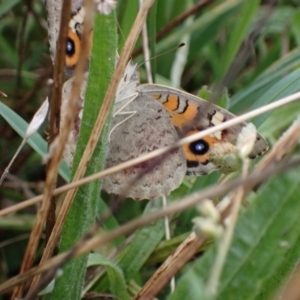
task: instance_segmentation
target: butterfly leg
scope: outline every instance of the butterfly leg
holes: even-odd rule
[[[121,111],[133,101],[135,100],[138,95],[138,93],[135,93],[129,97],[128,98],[129,100],[115,112],[113,114],[113,119],[116,115],[121,114],[123,113]],[[123,101],[122,102],[126,100],[126,98],[121,100]]]
[[[125,107],[127,107],[131,102],[135,100],[138,94],[139,93],[135,93],[128,97],[129,100],[122,106],[113,113],[113,119],[118,115],[128,115],[126,118],[112,127],[109,133],[108,140],[110,143],[110,138],[112,133],[117,127],[125,122],[137,113],[136,111],[123,111]],[[122,99],[122,102],[126,100],[127,99]],[[118,103],[115,103],[115,107],[117,104]]]
[[[118,115],[128,115],[125,119],[113,126],[110,131],[108,137],[108,141],[110,142],[111,135],[114,130],[119,126],[128,120],[132,117],[138,112],[136,111],[128,111],[126,112],[119,112]]]

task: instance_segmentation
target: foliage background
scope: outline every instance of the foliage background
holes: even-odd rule
[[[215,88],[228,72],[230,67],[234,63],[226,83],[231,101],[218,103],[236,113],[240,113],[275,100],[299,90],[299,74],[300,12],[297,1],[254,1],[250,4],[243,1],[208,1],[205,7],[174,28],[156,43],[152,42],[151,47],[158,54],[179,44],[184,37],[188,41],[183,54],[185,60],[183,75],[176,64],[179,60],[176,51],[157,57],[153,62],[157,82],[172,86],[180,79],[181,87],[191,93],[198,93],[202,86],[207,86],[211,89]],[[254,229],[247,243],[251,251],[243,254],[237,260],[246,262],[235,268],[236,276],[228,276],[226,266],[222,278],[233,278],[221,282],[223,294],[219,295],[220,299],[230,299],[235,294],[242,295],[244,285],[251,284],[244,299],[266,299],[274,294],[277,284],[273,282],[276,277],[281,282],[297,262],[298,230],[297,216],[300,208],[292,198],[300,194],[297,188],[299,178],[296,171],[281,177],[256,196],[252,195],[253,206],[246,211],[232,251],[239,248],[239,235],[244,238],[249,227],[249,214],[253,217],[251,224],[259,224],[259,228]],[[9,96],[0,100],[28,122],[49,92],[48,82],[52,73],[52,64],[48,53],[46,16],[43,2],[36,0],[0,2],[0,90]],[[116,260],[123,271],[125,280],[133,278],[141,286],[173,248],[172,242],[160,245],[159,251],[152,250],[150,258],[135,253],[148,253],[150,245],[145,240],[155,247],[163,237],[162,223],[158,223],[136,234],[147,238],[134,241]],[[10,175],[0,190],[0,204],[2,208],[41,193],[46,172],[40,162],[40,156],[27,145],[11,169]],[[1,281],[17,273],[24,253],[29,232],[34,220],[36,206],[0,219]],[[300,105],[295,103],[255,120],[260,131],[272,145],[297,115]],[[176,17],[198,2],[166,0],[157,2],[156,14],[152,13],[149,32],[158,32]],[[193,269],[185,270],[179,274],[178,292],[172,298],[180,297],[182,291],[192,290],[195,296],[202,288],[193,283],[201,279],[205,282],[209,272],[199,273],[194,269],[206,270],[212,267],[208,260],[213,260],[214,250],[190,265]],[[0,131],[1,171],[5,168],[22,140],[7,121],[0,118]],[[137,1],[118,1],[117,16],[122,35],[118,37],[120,50],[131,27],[138,8]],[[107,225],[109,229],[142,214],[146,206],[151,210],[156,208],[144,202],[134,202],[129,199],[121,203],[115,215],[116,223]],[[173,216],[172,223],[175,246],[192,228],[191,218],[199,213],[195,209]],[[189,179],[171,196],[171,200],[216,182],[219,176],[216,172],[204,178]],[[280,229],[275,230],[275,243],[271,243],[269,228],[266,224],[288,224],[281,236],[289,245],[287,252],[280,252],[278,235]],[[260,214],[264,203],[273,201],[279,193],[278,205],[274,207],[275,216]],[[97,291],[113,290],[103,274],[101,280],[92,288]],[[260,262],[266,261],[264,254],[266,245],[274,245],[266,251],[274,259],[265,266]],[[100,250],[105,255],[117,247],[119,242]],[[266,236],[258,238],[258,231],[266,231]],[[142,56],[138,55],[133,58],[139,62],[143,62]],[[145,81],[145,74],[141,65],[141,78]],[[167,288],[160,297],[167,298],[168,292]],[[241,282],[234,282],[237,277],[242,278]],[[247,264],[256,265],[252,270]],[[249,253],[255,253],[256,261]],[[46,138],[45,130],[40,133]],[[279,261],[285,255],[287,260]],[[292,203],[284,207],[283,203]],[[39,251],[43,250],[42,242]],[[142,44],[139,40],[137,48]]]

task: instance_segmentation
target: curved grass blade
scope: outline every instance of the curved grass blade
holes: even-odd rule
[[[253,93],[252,102],[247,99],[240,99],[240,101],[233,105],[230,109],[233,113],[236,113],[242,109],[242,107],[245,108],[243,103],[253,103],[247,110],[252,110],[292,94],[300,90],[300,70],[298,69],[278,81],[270,83],[266,86],[264,88],[268,87],[266,91],[262,95],[257,95],[259,89],[261,88],[262,82],[255,82],[251,87],[252,91],[256,90],[256,93]],[[255,124],[256,127],[259,127],[272,112],[268,112],[250,121]]]
[[[123,273],[122,271],[116,264],[109,260],[104,256],[99,253],[91,253],[89,256],[87,266],[100,265],[105,266],[106,271],[109,279],[109,290],[111,290],[114,295],[120,299],[129,300],[130,298],[127,292],[127,288]]]

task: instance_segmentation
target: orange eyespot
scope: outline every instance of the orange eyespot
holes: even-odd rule
[[[80,48],[81,48],[79,36],[70,29],[68,31],[68,35],[66,49],[66,66],[69,67],[73,67],[77,64],[80,54]]]
[[[66,62],[66,66],[70,68],[71,68],[75,67],[79,59],[82,45],[81,44],[82,42],[80,38],[75,32],[70,29],[69,29],[68,33],[66,49],[66,57],[65,55]],[[89,56],[87,57],[87,61],[89,58],[91,53],[92,41],[92,30],[91,32],[88,40]]]
[[[205,137],[189,144],[187,144],[183,145],[183,148],[185,156],[188,161],[196,161],[203,164],[209,161],[209,151],[214,145],[214,144],[218,142],[214,137],[209,136],[205,136]],[[185,135],[188,136],[200,132],[196,130],[192,130]]]
[[[198,156],[199,155],[205,155],[209,150],[209,144],[203,139],[199,139],[199,140],[192,142],[189,145],[189,149],[193,154]]]

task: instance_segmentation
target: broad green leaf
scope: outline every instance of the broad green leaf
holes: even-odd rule
[[[300,221],[299,217],[300,205],[299,198],[300,188],[299,167],[281,175],[276,176],[262,186],[255,198],[238,220],[234,236],[220,280],[218,293],[216,299],[236,299],[237,295],[239,299],[268,299],[279,286],[280,282],[291,272],[299,258],[300,236]],[[185,273],[180,280],[174,295],[170,299],[177,299],[177,291],[187,290],[189,286],[187,279],[196,278],[200,281],[207,282],[209,274],[215,260],[216,251],[214,246],[191,267]],[[199,299],[199,294],[193,294],[188,299]]]
[[[299,114],[300,110],[300,101],[291,104],[283,107],[274,111],[266,121],[260,126],[259,131],[262,135],[270,141],[274,143],[278,137],[282,135],[282,134]]]
[[[129,246],[125,250],[118,260],[118,264],[122,269],[124,273],[127,280],[133,278],[131,277],[137,273],[154,250],[165,234],[164,229],[164,224],[162,220],[154,223],[148,226],[142,228],[136,232],[134,237]],[[144,213],[145,214],[159,210],[162,206],[161,200],[157,199],[156,200],[148,203]]]
[[[264,94],[257,98],[253,98],[254,100],[252,105],[248,109],[249,111],[275,101],[292,94],[300,90],[300,70],[298,69],[277,82],[271,85]],[[262,124],[267,117],[272,113],[270,112],[257,117],[250,122],[254,123],[258,128]],[[240,109],[240,105],[242,105],[242,102],[240,102],[229,110],[235,112]],[[255,83],[250,89],[255,89],[255,85],[259,89],[259,83]]]
[[[122,270],[127,281],[131,280],[135,277],[156,247],[162,239],[165,234],[164,229],[164,225],[163,221],[158,221],[150,225],[144,227],[136,231],[134,236],[132,240],[126,248],[120,253],[116,259],[117,264]],[[144,215],[158,210],[162,207],[162,203],[158,199],[148,202],[147,207],[145,208]],[[97,288],[98,292],[105,290],[109,288],[109,284],[107,278],[104,278]]]
[[[290,72],[299,67],[300,52],[299,48],[285,55],[282,59],[277,61],[273,64],[266,70],[253,82],[247,87],[236,94],[231,98],[229,109],[234,113],[239,113],[246,109],[249,109],[249,106],[254,105],[262,96],[264,94],[273,87],[276,87],[278,81],[279,81]]]
[[[273,86],[254,103],[250,108],[250,110],[253,110],[267,104],[275,101],[292,94],[300,90],[300,68],[285,77],[279,81]],[[259,116],[250,121],[258,127],[260,126],[271,112]]]
[[[208,186],[217,182],[221,175],[219,172],[213,172],[205,176],[198,176],[196,180],[191,189],[191,192],[199,191],[204,188]]]
[[[110,289],[114,295],[122,299],[129,299],[129,296],[127,292],[127,287],[124,278],[122,270],[114,263],[106,258],[106,257],[99,253],[90,253],[88,257],[87,267],[96,266],[104,266],[106,270],[109,279]],[[41,295],[45,295],[50,293],[54,290],[55,280],[52,280],[48,285],[43,291],[38,294]]]

